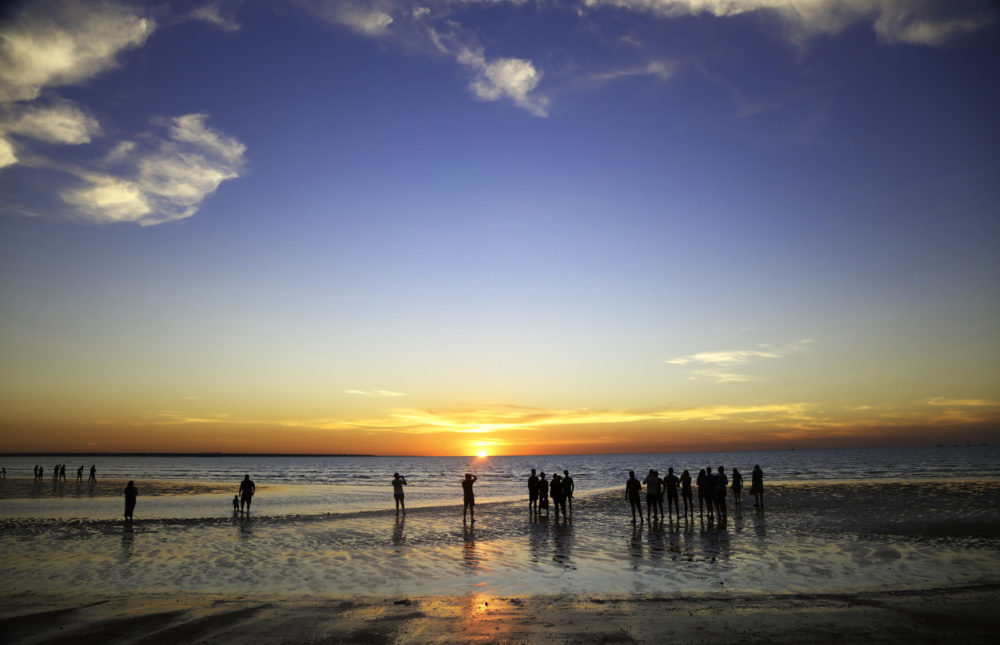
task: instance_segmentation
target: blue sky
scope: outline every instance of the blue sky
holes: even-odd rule
[[[2,449],[193,449],[440,453],[606,451],[621,447],[683,448],[996,440],[1000,398],[998,206],[1000,202],[1000,17],[994,3],[884,0],[607,0],[551,2],[302,2],[16,3],[0,14],[0,243]]]

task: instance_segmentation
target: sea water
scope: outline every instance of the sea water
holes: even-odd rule
[[[665,475],[669,466],[679,475],[687,469],[694,479],[700,469],[723,466],[730,477],[734,466],[742,472],[747,489],[753,465],[761,465],[767,483],[796,483],[830,481],[868,481],[983,480],[1000,479],[1000,446],[968,446],[688,453],[460,457],[291,456],[195,455],[161,456],[131,455],[98,456],[62,455],[0,457],[9,477],[30,477],[35,464],[45,467],[45,475],[37,495],[21,500],[0,499],[0,517],[85,518],[118,518],[122,501],[93,495],[88,486],[75,486],[76,471],[82,464],[86,481],[91,464],[96,467],[99,483],[107,479],[136,481],[140,495],[137,517],[176,518],[218,517],[228,509],[243,477],[248,474],[258,487],[253,509],[260,515],[294,516],[375,510],[393,505],[391,482],[395,471],[407,478],[406,503],[411,508],[462,504],[461,481],[467,471],[479,477],[474,489],[479,503],[526,498],[526,480],[532,468],[550,475],[568,470],[579,494],[623,487],[629,470],[635,470],[640,479],[652,468]],[[143,480],[197,482],[231,486],[231,492],[148,498],[143,495]],[[48,487],[55,464],[66,464],[68,483],[55,487]]]

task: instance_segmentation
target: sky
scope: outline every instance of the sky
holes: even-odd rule
[[[7,3],[0,11],[0,451],[252,452],[438,455],[607,453],[996,443],[1000,438],[1000,12],[990,0],[327,0],[124,3],[41,1]]]

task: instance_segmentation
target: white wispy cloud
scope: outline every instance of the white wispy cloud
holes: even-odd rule
[[[710,351],[701,352],[666,360],[667,364],[682,366],[697,365],[707,366],[696,369],[690,374],[693,380],[707,380],[719,383],[744,382],[754,380],[751,375],[731,370],[735,366],[742,366],[756,360],[765,359],[779,359],[793,353],[805,350],[808,346],[816,342],[814,339],[803,339],[790,344],[779,346],[762,344],[753,349]]]
[[[661,60],[655,60],[643,65],[635,66],[592,74],[589,81],[601,84],[634,77],[652,77],[664,82],[668,80],[675,74],[676,64]]]
[[[665,18],[696,15],[727,17],[754,12],[768,12],[779,20],[785,32],[793,41],[802,42],[816,35],[839,33],[849,26],[862,22],[869,22],[880,40],[888,44],[901,43],[940,46],[955,38],[985,27],[996,20],[996,7],[988,0],[954,0],[947,2],[932,0],[582,0],[581,7],[586,10],[609,8],[644,13]]]
[[[508,98],[516,105],[537,116],[546,117],[549,98],[534,92],[542,77],[542,72],[528,59],[500,57],[488,60],[482,48],[476,45],[464,44],[460,42],[461,36],[455,33],[443,34],[431,29],[429,33],[435,46],[439,51],[452,57],[462,66],[473,74],[468,86],[478,100],[495,101]]]
[[[134,7],[113,2],[85,3],[68,0],[43,0],[28,3],[3,26],[0,35],[0,101],[23,101],[37,98],[44,87],[55,87],[79,83],[119,65],[118,56],[122,51],[142,45],[156,27],[152,19],[139,14]]]
[[[226,31],[234,32],[240,30],[240,24],[236,17],[237,12],[243,4],[242,0],[214,0],[192,10],[190,14],[191,18],[212,24]]]
[[[390,26],[395,22],[391,12],[402,13],[403,9],[401,5],[390,0],[381,1],[375,0],[298,0],[298,4],[310,13],[328,22],[341,25],[363,35],[370,36],[380,36],[386,34]]]
[[[86,143],[102,132],[98,121],[75,104],[61,99],[38,100],[46,88],[77,84],[118,66],[120,53],[143,44],[155,27],[154,22],[131,7],[112,2],[87,4],[65,0],[43,0],[25,4],[0,25],[0,168],[16,164],[21,156],[18,149],[26,145],[17,138],[31,138],[52,143],[77,144]]]
[[[397,397],[408,396],[406,393],[387,390],[367,390],[351,389],[349,390],[345,390],[345,393],[354,395],[358,395],[370,398]]]
[[[73,144],[89,143],[92,139],[103,134],[99,121],[76,104],[62,99],[57,99],[47,104],[15,104],[9,107],[6,115],[0,122],[0,130],[11,135],[19,135],[52,143]]]
[[[970,398],[964,399],[941,397],[935,397],[927,401],[928,405],[939,407],[1000,407],[1000,401],[988,399],[978,399]]]
[[[153,123],[167,129],[166,136],[149,136],[144,139],[145,147],[130,141],[119,143],[106,158],[116,172],[99,172],[88,170],[73,170],[82,183],[62,192],[61,197],[85,218],[98,223],[129,222],[150,225],[187,218],[196,213],[203,200],[214,192],[223,181],[238,177],[243,164],[244,144],[207,126],[205,114],[190,114],[170,119],[156,119]]]

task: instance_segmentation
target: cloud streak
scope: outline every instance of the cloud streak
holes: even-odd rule
[[[741,371],[733,371],[733,367],[742,366],[761,359],[779,359],[794,353],[803,351],[816,341],[812,339],[804,339],[787,345],[777,346],[762,344],[755,349],[741,350],[706,351],[666,360],[667,364],[682,366],[702,365],[708,367],[702,367],[691,372],[692,380],[705,380],[723,383],[744,382],[753,380],[752,376]]]
[[[97,223],[136,222],[143,226],[184,219],[194,214],[204,199],[213,193],[223,181],[237,177],[242,167],[245,148],[244,144],[207,126],[205,114],[189,114],[169,119],[155,119],[154,123],[167,130],[166,136],[150,136],[145,138],[142,146],[135,142],[123,142],[116,146],[106,160],[117,172],[102,172],[85,169],[69,169],[81,180],[77,185],[61,192],[62,199],[84,218]]]

